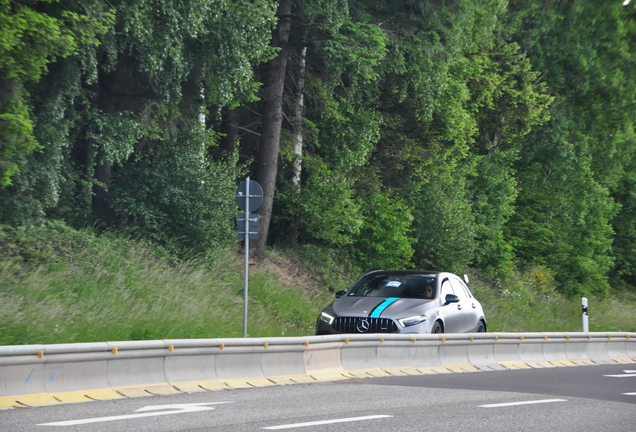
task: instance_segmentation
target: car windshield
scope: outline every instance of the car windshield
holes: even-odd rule
[[[367,297],[382,297],[415,298],[426,299],[435,297],[435,276],[423,274],[375,273],[364,277],[356,283],[346,296]]]

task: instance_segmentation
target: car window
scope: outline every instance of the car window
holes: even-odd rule
[[[435,297],[435,278],[430,276],[414,275],[406,278],[406,282],[411,295],[407,296],[413,298],[431,299]]]
[[[469,298],[471,297],[466,287],[465,286],[459,279],[451,278],[450,280],[453,287],[456,295],[463,298]]]
[[[468,298],[472,298],[473,297],[472,294],[469,289],[464,282],[460,280],[461,281],[459,281],[463,289],[466,293]]]
[[[347,295],[348,296],[378,297],[434,298],[435,277],[431,275],[410,275],[386,273],[370,275],[357,282]],[[427,295],[426,286],[433,287],[433,290]]]
[[[455,294],[455,293],[451,284],[449,280],[447,279],[443,281],[441,288],[441,300],[445,299],[446,295],[449,294]]]

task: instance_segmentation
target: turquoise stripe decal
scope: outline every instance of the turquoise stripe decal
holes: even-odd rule
[[[379,318],[382,312],[390,305],[396,301],[400,299],[401,298],[387,298],[386,300],[373,310],[370,316],[370,318]]]

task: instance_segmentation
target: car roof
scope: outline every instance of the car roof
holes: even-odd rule
[[[436,277],[439,281],[443,278],[453,277],[459,279],[460,281],[464,279],[459,275],[453,273],[447,272],[438,271],[422,270],[375,270],[362,275],[356,280],[358,281],[366,277],[371,276],[375,274],[390,274],[399,276],[400,275],[418,275]]]
[[[399,275],[429,275],[434,276],[446,273],[446,272],[435,271],[421,270],[377,270],[366,273],[364,276],[376,274],[380,274],[389,273]]]

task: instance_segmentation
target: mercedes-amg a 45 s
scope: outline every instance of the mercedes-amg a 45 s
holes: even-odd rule
[[[486,332],[486,320],[481,304],[472,294],[467,285],[468,279],[465,275],[463,279],[452,273],[405,270],[395,271],[376,271],[365,274],[348,290],[336,293],[336,300],[321,312],[317,320],[316,335],[351,333],[443,333]]]

